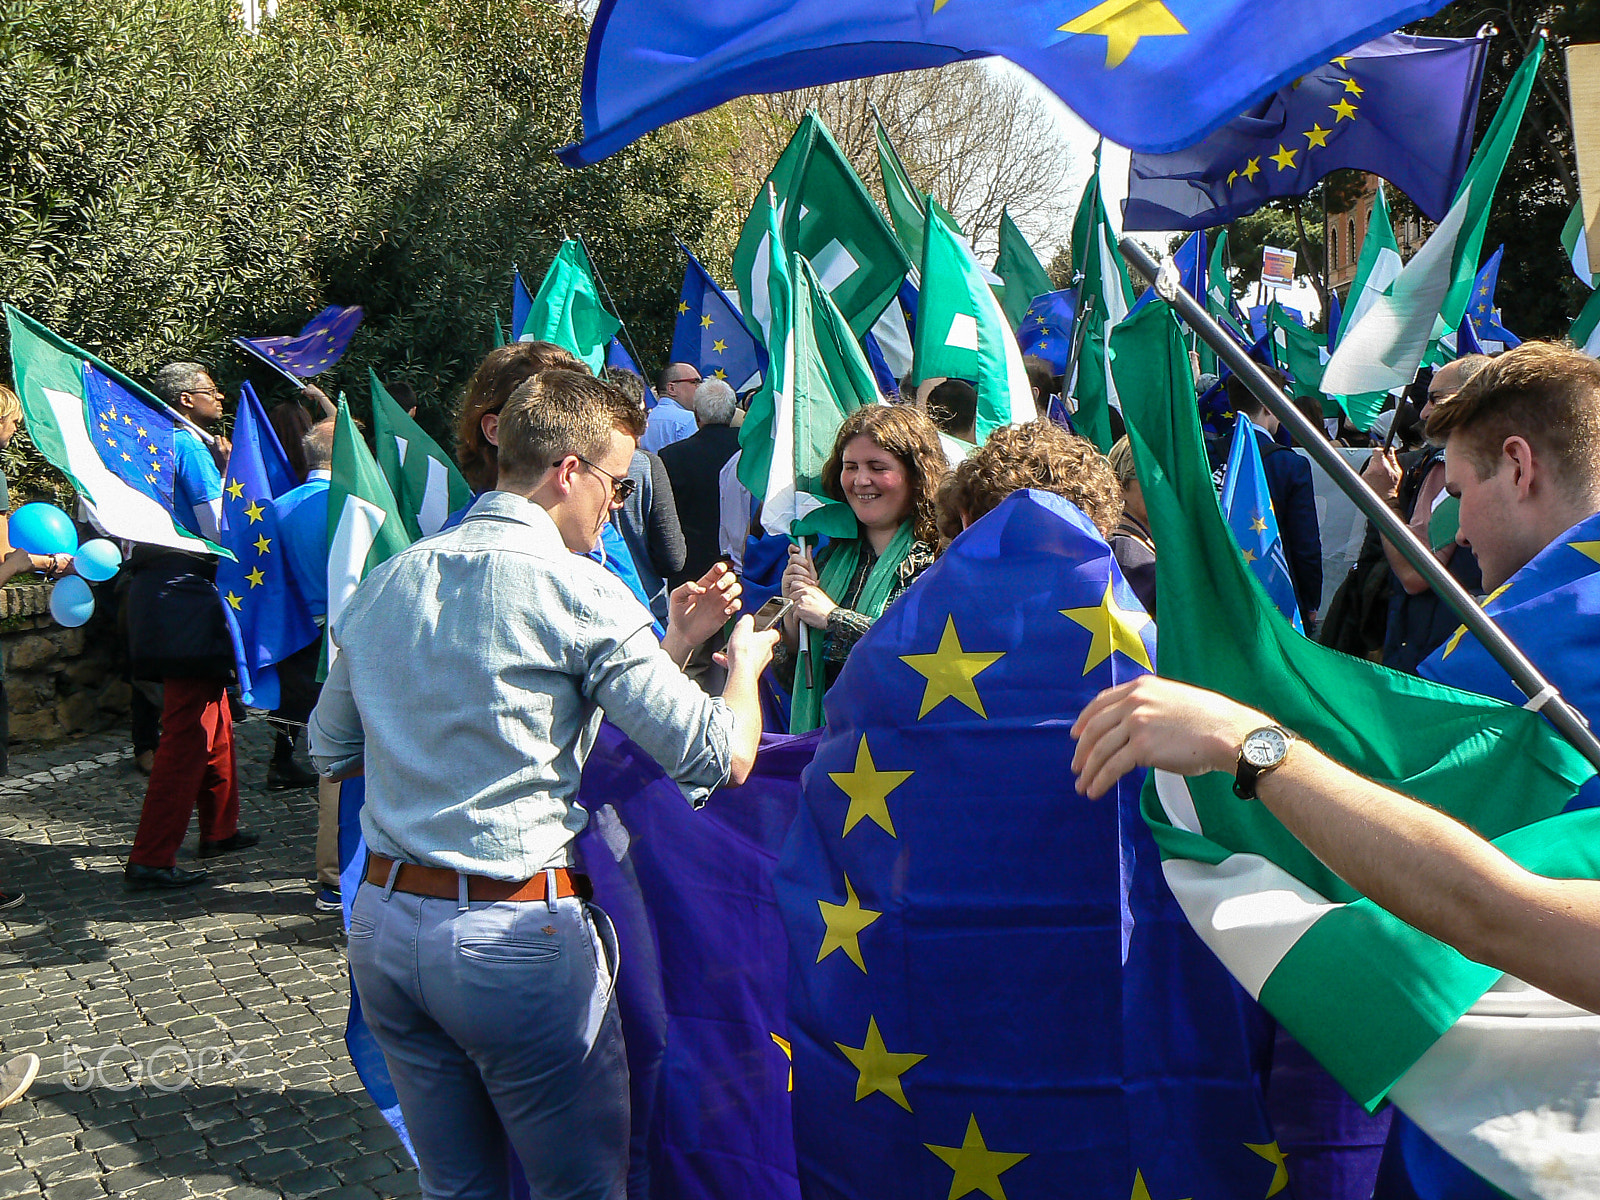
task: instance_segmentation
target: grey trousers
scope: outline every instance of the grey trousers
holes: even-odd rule
[[[459,903],[395,892],[363,881],[354,900],[349,931],[349,960],[367,1022],[384,1054],[420,1165],[421,1192],[425,1198],[504,1198],[508,1184],[502,1126],[526,1173],[533,1200],[625,1200],[630,1130],[628,1070],[612,985],[616,961],[616,940],[604,913],[576,898],[518,903]]]

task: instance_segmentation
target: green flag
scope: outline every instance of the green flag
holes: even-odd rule
[[[1415,256],[1403,268],[1386,295],[1380,295],[1358,319],[1353,312],[1325,373],[1325,385],[1331,393],[1350,396],[1408,386],[1432,344],[1459,326],[1470,300],[1494,193],[1522,119],[1544,51],[1544,41],[1539,39],[1511,80],[1500,105],[1463,178],[1451,208]]]
[[[1600,871],[1596,810],[1557,815],[1593,769],[1535,713],[1404,674],[1325,648],[1295,632],[1272,605],[1234,543],[1218,509],[1192,398],[1190,367],[1170,308],[1158,301],[1135,315],[1113,335],[1115,370],[1155,541],[1162,614],[1159,672],[1260,709],[1354,771],[1454,814],[1536,873],[1594,878]],[[1244,986],[1361,1102],[1373,1108],[1500,975],[1420,933],[1353,891],[1282,827],[1262,804],[1239,801],[1222,773],[1187,779],[1153,771],[1144,792],[1144,810],[1161,850],[1166,879],[1197,930]]]
[[[605,365],[606,347],[621,327],[620,321],[604,308],[597,291],[591,266],[581,244],[568,238],[562,244],[551,264],[532,303],[525,325],[518,333],[518,340],[538,340],[549,341],[570,351],[598,375]]]
[[[900,242],[816,112],[808,112],[766,181],[776,191],[780,230],[788,250],[808,258],[827,291],[858,337],[869,331],[897,292],[911,265]],[[759,214],[762,202],[759,196],[736,247],[732,268],[743,311],[755,334],[762,323],[757,313],[766,302],[764,286],[754,273],[765,270],[766,252],[761,243],[768,233]]]
[[[504,331],[498,318],[498,311],[496,308],[493,312],[492,334],[492,349],[502,348],[506,343]]]
[[[1013,332],[1019,327],[1034,298],[1055,290],[1049,275],[1022,234],[1003,208],[1000,224],[999,249],[994,271],[1004,283],[1003,310]]]
[[[1100,182],[1100,147],[1096,146],[1094,171],[1075,215],[1072,237],[1072,260],[1081,277],[1079,288],[1079,318],[1084,330],[1073,380],[1069,381],[1069,389],[1079,402],[1074,424],[1103,452],[1109,452],[1112,442],[1108,410],[1120,402],[1110,367],[1108,348],[1109,333],[1127,314],[1133,300],[1131,283],[1104,205]]]
[[[1592,357],[1600,358],[1600,289],[1590,295],[1579,315],[1574,321],[1569,332],[1570,339],[1586,354]]]
[[[329,498],[328,625],[332,626],[358,584],[372,568],[412,543],[386,478],[364,442],[342,397],[337,410]],[[330,641],[330,659],[338,654]]]
[[[1575,205],[1564,226],[1562,233],[1562,242],[1575,274],[1586,286],[1593,288],[1600,279],[1589,267],[1586,231],[1583,218],[1581,201]]]
[[[450,513],[470,503],[473,491],[450,458],[390,395],[369,366],[369,383],[373,410],[376,459],[395,500],[411,540],[437,533]]]
[[[925,230],[920,292],[914,344],[913,376],[918,381],[941,376],[972,381],[978,390],[977,435],[980,445],[994,428],[1031,421],[1036,415],[1032,392],[1015,335],[977,263],[962,241],[940,222],[933,222]]]
[[[1291,376],[1293,396],[1322,400],[1321,382],[1329,355],[1323,338],[1290,317],[1274,299],[1269,306],[1268,321],[1272,331],[1272,347],[1276,365]]]

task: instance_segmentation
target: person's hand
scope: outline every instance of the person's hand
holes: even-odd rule
[[[732,631],[725,649],[713,655],[714,661],[728,670],[730,675],[747,671],[751,677],[759,675],[770,662],[779,637],[777,630],[756,632],[753,617],[747,614],[739,619]]]
[[[1392,502],[1398,498],[1402,472],[1395,450],[1391,448],[1375,450],[1362,473],[1362,479],[1381,496]]]
[[[822,630],[826,628],[829,616],[838,607],[820,586],[812,582],[802,580],[796,582],[792,590],[786,597],[796,603],[790,614],[798,621],[814,629]]]
[[[790,588],[801,583],[817,584],[818,580],[814,563],[808,553],[800,546],[791,545],[788,549],[789,560],[783,572],[781,583],[781,591],[785,599],[796,599]]]
[[[215,436],[212,446],[211,451],[219,469],[225,472],[231,453],[231,440],[219,434]]]
[[[1185,775],[1198,775],[1213,771],[1234,772],[1243,739],[1253,730],[1272,723],[1270,718],[1222,696],[1149,674],[1127,684],[1104,690],[1085,707],[1070,732],[1078,742],[1072,761],[1077,790],[1093,799],[1105,795],[1122,775],[1138,767],[1157,768]]]
[[[43,573],[52,580],[60,579],[71,571],[73,564],[73,556],[65,553],[30,556],[32,560],[32,569]]]
[[[741,587],[737,577],[726,562],[717,562],[701,579],[680,585],[669,597],[669,629],[676,629],[688,646],[698,646],[718,631],[730,616],[738,611]]]
[[[321,415],[319,419],[335,417],[337,413],[337,409],[324,391],[315,385],[307,383],[302,386],[301,394],[304,399],[314,404],[319,408]]]

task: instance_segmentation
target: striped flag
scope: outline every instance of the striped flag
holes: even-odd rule
[[[1106,349],[1110,332],[1127,314],[1133,302],[1132,288],[1103,199],[1100,183],[1099,146],[1095,155],[1096,168],[1077,211],[1071,240],[1073,264],[1080,273],[1078,319],[1084,329],[1074,379],[1067,381],[1068,391],[1078,399],[1076,426],[1103,452],[1108,452],[1112,444],[1109,409],[1121,406]]]
[[[412,541],[388,483],[356,427],[347,403],[341,399],[337,412],[329,499],[328,624],[330,630],[358,584],[372,568],[408,545]],[[331,638],[327,641],[329,662],[337,657],[338,649]]]
[[[388,484],[411,540],[438,532],[449,514],[471,502],[472,490],[453,461],[385,389],[370,366],[368,373],[373,412],[376,460]]]

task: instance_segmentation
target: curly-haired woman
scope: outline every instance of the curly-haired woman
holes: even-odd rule
[[[1103,537],[1109,538],[1123,513],[1123,496],[1112,468],[1091,443],[1046,420],[995,430],[984,444],[953,471],[937,494],[939,531],[949,540],[998,506],[1015,491],[1030,488],[1055,493],[1073,502],[1095,525]]]

